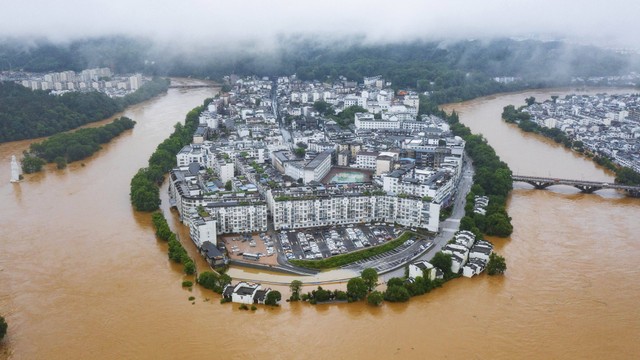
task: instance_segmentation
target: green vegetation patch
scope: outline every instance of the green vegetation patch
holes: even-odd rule
[[[51,137],[41,142],[31,144],[29,150],[24,152],[24,158],[22,162],[23,172],[30,173],[40,171],[44,163],[56,163],[59,169],[64,168],[68,162],[72,162],[84,159],[92,155],[100,149],[100,145],[108,142],[125,131],[131,129],[135,126],[136,122],[126,117],[122,117],[108,124],[101,127],[80,129],[73,132],[58,134]]]
[[[176,159],[175,155],[186,145],[190,144],[194,132],[198,126],[200,114],[208,105],[213,99],[205,99],[204,104],[193,109],[186,115],[185,124],[177,123],[174,127],[174,132],[158,146],[149,159],[149,166],[145,168],[141,168],[132,179],[130,190],[130,201],[137,211],[153,212],[159,208],[160,202],[159,187],[164,180],[164,174],[176,165]]]
[[[176,234],[171,231],[163,214],[159,212],[155,212],[152,216],[152,223],[155,230],[156,236],[160,239],[168,242],[168,255],[169,259],[176,263],[180,263],[183,264],[183,271],[188,275],[193,275],[196,269],[194,261],[187,254],[186,250],[178,239]],[[185,282],[183,282],[183,286],[185,286]]]

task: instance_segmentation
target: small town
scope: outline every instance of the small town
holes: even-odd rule
[[[418,116],[419,98],[418,93],[393,90],[381,76],[364,78],[363,84],[344,79],[331,83],[301,81],[290,75],[272,80],[265,78],[227,78],[228,87],[202,111],[191,145],[183,147],[176,156],[177,167],[170,171],[169,195],[172,207],[176,208],[183,223],[189,226],[191,239],[212,267],[234,264],[308,275],[314,271],[290,264],[289,260],[317,260],[382,244],[399,236],[406,229],[420,233],[386,256],[381,254],[374,268],[382,272],[406,266],[424,252],[434,248],[433,238],[439,233],[442,213],[452,206],[463,170],[465,141],[452,135],[446,122],[435,116]],[[456,235],[459,242],[442,249],[452,257],[452,271],[470,277],[483,271],[491,251],[490,243],[475,243],[475,236],[469,231]],[[482,213],[488,202],[488,197],[476,201],[475,212]],[[481,258],[469,256],[469,251],[478,247],[488,251]],[[232,285],[247,293],[247,286]],[[351,269],[362,270],[362,266],[353,263]]]
[[[523,109],[531,115],[531,120],[542,126],[549,128],[558,128],[576,141],[581,142],[581,148],[595,154],[600,154],[606,156],[619,165],[640,172],[640,95],[636,94],[615,95],[599,94],[597,95],[569,95],[564,98],[556,98],[539,103],[532,104]]]
[[[114,74],[109,67],[87,69],[77,72],[70,70],[60,72],[42,73],[35,73],[20,71],[7,71],[0,73],[0,81],[12,81],[32,90],[50,90],[52,95],[60,95],[67,92],[80,91],[99,91],[111,97],[122,97],[139,89],[146,80],[141,74],[121,75]]]

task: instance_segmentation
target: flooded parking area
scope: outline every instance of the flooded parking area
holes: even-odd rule
[[[279,249],[288,260],[297,259],[321,259],[362,249],[373,246],[379,245],[397,237],[401,233],[400,229],[381,223],[377,223],[372,225],[363,225],[339,226],[320,228],[296,230],[286,230],[279,232],[275,238]]]
[[[239,261],[252,262],[269,265],[275,265],[278,263],[276,253],[272,236],[265,233],[256,233],[254,234],[238,234],[226,235],[222,237],[222,241],[225,245],[230,259]]]

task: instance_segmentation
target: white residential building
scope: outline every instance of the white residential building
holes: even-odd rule
[[[376,170],[377,164],[377,160],[379,153],[377,152],[359,151],[356,156],[356,167],[363,169]]]
[[[259,201],[252,201],[238,196],[231,198],[213,199],[213,201],[207,202],[205,209],[212,215],[216,222],[216,229],[219,234],[231,233],[260,232],[267,231],[267,206],[265,202]]]
[[[216,221],[211,216],[203,217],[198,215],[191,218],[189,222],[190,236],[192,240],[198,248],[201,248],[204,243],[208,241],[213,244],[217,244]]]
[[[129,89],[133,90],[134,91],[138,89],[139,89],[142,84],[142,78],[141,74],[136,74],[130,77],[129,78]]]
[[[184,147],[180,150],[176,156],[177,166],[182,169],[184,169],[192,163],[199,163],[202,167],[207,168],[211,167],[213,157],[210,153],[208,147],[196,144],[192,144]]]
[[[369,113],[355,113],[355,119],[354,124],[357,129],[401,129],[401,121],[399,121],[395,118],[387,120],[379,119],[375,119],[373,114]]]
[[[450,198],[455,187],[454,179],[448,172],[442,171],[429,171],[421,173],[418,169],[397,169],[382,176],[383,185],[383,189],[387,192],[394,194],[405,194],[420,197],[429,197],[435,202],[440,203],[444,203]]]
[[[468,260],[469,250],[464,246],[456,244],[448,244],[443,248],[442,252],[451,256],[452,262],[451,271],[456,274],[460,272]]]
[[[390,223],[397,223],[403,226],[423,228],[433,232],[438,232],[440,205],[425,201],[421,198],[389,196],[372,187],[352,188],[341,188],[337,186],[319,186],[314,188],[301,187],[289,190],[273,191],[267,199],[272,215],[275,230],[290,229],[360,223],[379,221]]]
[[[469,257],[472,258],[478,258],[488,262],[491,253],[493,250],[493,245],[486,241],[481,240],[476,242],[470,250]]]
[[[223,155],[218,155],[217,160],[213,162],[213,167],[219,176],[221,182],[225,183],[228,181],[232,180],[235,175],[235,166],[233,162],[227,157]]]
[[[304,166],[303,173],[303,180],[305,184],[306,184],[312,181],[320,181],[327,175],[331,168],[331,163],[333,151],[332,149],[321,152]]]

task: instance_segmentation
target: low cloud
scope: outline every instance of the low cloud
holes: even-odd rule
[[[640,22],[636,20],[640,11],[640,1],[612,0],[605,3],[592,1],[510,0],[494,0],[472,1],[468,0],[360,1],[328,0],[317,2],[280,0],[270,1],[247,0],[237,1],[186,0],[169,2],[159,2],[155,0],[84,0],[30,0],[26,1],[7,1],[2,7],[0,18],[0,34],[11,37],[43,37],[59,42],[87,37],[118,34],[149,37],[153,39],[188,45],[205,44],[244,47],[268,47],[279,37],[295,34],[332,38],[356,35],[365,42],[394,42],[403,41],[510,37],[531,38],[544,40],[561,39],[579,43],[640,49]]]

